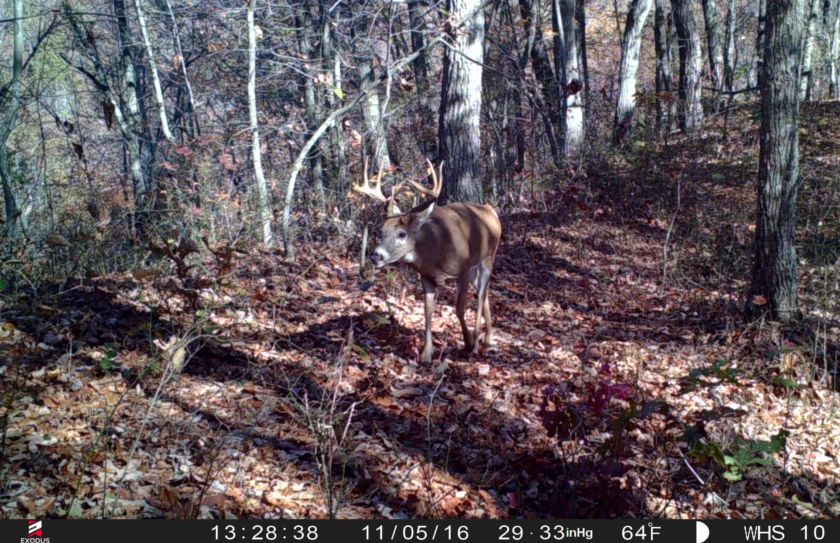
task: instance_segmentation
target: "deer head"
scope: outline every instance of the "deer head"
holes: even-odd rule
[[[409,182],[418,192],[429,197],[428,200],[403,214],[396,203],[396,196],[403,187],[402,183],[395,186],[386,197],[382,190],[382,167],[374,178],[368,178],[367,160],[365,160],[364,177],[361,183],[352,185],[353,190],[371,197],[386,204],[388,214],[381,228],[380,243],[371,255],[371,260],[377,268],[399,261],[412,262],[416,259],[415,242],[417,233],[432,215],[442,186],[442,163],[437,173],[431,163],[427,160],[429,174],[433,180],[433,188],[427,188],[413,180]]]

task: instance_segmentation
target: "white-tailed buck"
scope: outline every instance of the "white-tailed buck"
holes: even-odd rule
[[[501,234],[501,223],[492,206],[467,203],[436,204],[442,185],[442,164],[438,173],[427,159],[433,185],[431,189],[413,181],[409,181],[419,192],[428,196],[428,200],[405,213],[401,213],[394,200],[402,185],[395,186],[387,197],[382,192],[382,170],[373,178],[369,178],[366,159],[362,183],[352,185],[354,190],[387,204],[387,215],[381,230],[380,243],[370,257],[378,269],[392,263],[408,262],[420,275],[424,291],[425,319],[425,346],[420,360],[431,362],[433,352],[432,335],[432,319],[436,290],[447,279],[454,278],[458,280],[456,313],[462,328],[466,351],[477,352],[482,312],[485,324],[485,345],[491,345],[492,321],[488,292],[488,286]],[[469,330],[465,318],[466,300],[470,283],[477,288],[476,320],[474,330]]]

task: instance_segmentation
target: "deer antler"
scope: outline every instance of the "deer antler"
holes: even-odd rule
[[[442,188],[442,175],[443,163],[442,161],[439,167],[439,173],[436,173],[432,163],[427,158],[426,160],[428,167],[428,173],[432,176],[433,184],[431,190],[412,180],[409,181],[413,187],[423,194],[430,196],[433,200],[438,198]]]
[[[352,190],[366,195],[383,202],[388,202],[390,199],[383,194],[381,185],[384,166],[381,163],[377,175],[372,179],[368,177],[368,160],[366,156],[364,163],[363,179],[361,183],[357,184],[355,183],[351,185]]]

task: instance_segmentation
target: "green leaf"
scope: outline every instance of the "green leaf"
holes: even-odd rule
[[[0,277],[0,292],[5,290],[8,289],[9,285],[7,280],[6,280],[2,277]]]
[[[345,97],[345,92],[339,87],[333,87],[333,93],[340,99],[344,99]]]
[[[741,480],[742,476],[740,472],[732,471],[728,471],[723,473],[723,477],[727,480],[731,482],[736,482]]]
[[[802,386],[791,379],[786,377],[777,376],[772,380],[772,384],[785,387],[791,389],[798,389],[802,387]]]

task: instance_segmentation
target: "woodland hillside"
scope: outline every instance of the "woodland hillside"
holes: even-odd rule
[[[827,518],[840,516],[840,115],[840,0],[506,0],[388,1],[0,0],[0,161],[4,202],[0,226],[0,518]],[[472,353],[459,320],[458,284],[468,285],[488,265],[494,344],[479,333]],[[501,223],[501,242],[494,250],[490,214],[450,229],[446,209],[478,209],[490,205]],[[480,256],[435,286],[431,254],[462,258]],[[398,238],[417,245],[401,259],[389,260]],[[471,290],[465,312],[470,329],[480,313]],[[423,361],[425,322],[431,325],[431,361]],[[458,229],[482,233],[459,245]],[[419,240],[432,237],[436,250],[426,253]],[[423,308],[436,299],[429,321]]]

